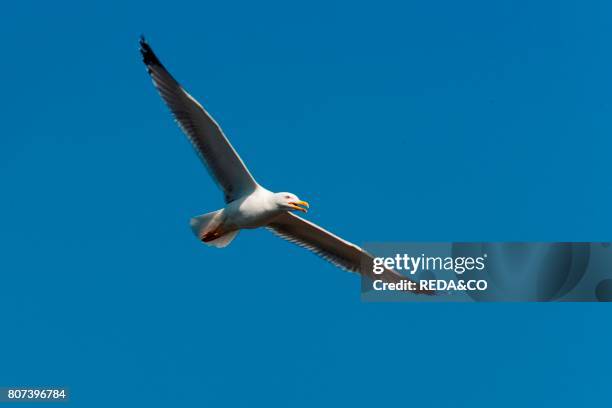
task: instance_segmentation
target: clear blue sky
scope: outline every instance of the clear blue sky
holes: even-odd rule
[[[89,4],[58,2],[10,2],[0,16],[0,38],[2,85],[0,155],[0,385],[66,385],[73,390],[73,406],[224,406],[311,407],[316,406],[517,407],[610,405],[611,306],[594,304],[361,304],[358,279],[263,231],[243,232],[225,251],[204,247],[190,234],[189,217],[221,207],[223,199],[151,85],[138,55],[137,38],[143,32],[167,67],[218,120],[258,180],[273,190],[289,190],[312,203],[309,218],[354,241],[547,240],[612,240],[612,139],[612,62],[610,2],[467,1],[371,2],[135,2],[109,1]]]

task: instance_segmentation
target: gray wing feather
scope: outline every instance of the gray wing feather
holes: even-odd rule
[[[170,109],[180,127],[189,139],[211,175],[224,192],[226,202],[232,201],[240,197],[251,193],[258,185],[216,122],[196,100],[182,88],[160,62],[147,42],[142,38],[140,43],[143,60],[152,79],[162,98]]]
[[[273,233],[286,240],[310,251],[344,270],[359,273],[373,280],[380,279],[386,282],[398,282],[409,279],[391,269],[385,269],[383,273],[379,275],[373,273],[373,256],[361,248],[337,236],[315,224],[291,213],[283,213],[272,221],[267,227]],[[431,293],[426,291],[415,293]]]

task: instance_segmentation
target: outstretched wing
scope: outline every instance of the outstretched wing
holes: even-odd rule
[[[339,237],[311,222],[289,212],[279,215],[266,227],[280,237],[309,250],[326,260],[339,267],[346,270],[359,273],[373,280],[380,279],[386,282],[398,283],[409,279],[390,269],[385,269],[383,273],[379,275],[373,273],[372,267],[374,260],[373,256],[357,246]],[[418,293],[432,293],[428,291],[414,291]]]
[[[214,179],[223,190],[225,195],[225,201],[229,202],[251,193],[258,185],[216,122],[196,100],[182,88],[161,63],[147,42],[141,37],[140,44],[140,50],[145,64],[155,86],[173,114],[177,122],[189,139]]]

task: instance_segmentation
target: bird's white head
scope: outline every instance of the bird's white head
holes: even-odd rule
[[[296,195],[291,193],[285,192],[275,193],[274,195],[275,203],[280,210],[289,211],[301,211],[306,213],[309,206],[308,202],[300,200]]]

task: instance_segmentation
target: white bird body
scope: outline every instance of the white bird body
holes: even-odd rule
[[[229,245],[241,229],[252,229],[267,226],[284,211],[278,208],[276,201],[276,194],[258,185],[254,191],[227,204],[223,209],[196,217],[192,218],[191,225],[194,232],[201,240],[209,245],[221,248]]]
[[[253,193],[227,204],[223,211],[226,218],[224,222],[229,226],[239,229],[252,229],[261,227],[267,225],[270,221],[281,213],[273,201],[274,197],[274,193],[260,186]]]
[[[191,226],[198,239],[210,246],[225,247],[232,241],[241,229],[267,228],[277,235],[311,251],[341,268],[361,273],[370,278],[380,279],[387,282],[397,282],[409,280],[391,269],[385,269],[382,274],[373,275],[372,267],[373,257],[357,246],[290,212],[295,211],[307,212],[308,204],[291,193],[274,193],[264,188],[257,183],[219,126],[200,104],[180,86],[161,63],[145,40],[141,39],[140,43],[143,60],[156,88],[172,112],[177,122],[192,143],[198,154],[219,186],[224,192],[226,205],[223,209],[192,218]]]

